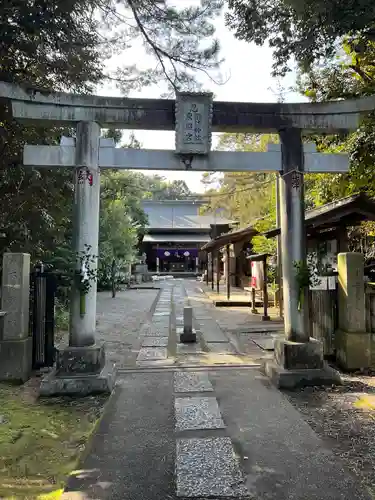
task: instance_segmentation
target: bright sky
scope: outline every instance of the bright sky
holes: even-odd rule
[[[220,40],[222,48],[221,55],[224,60],[221,71],[223,81],[228,81],[223,85],[217,85],[204,75],[198,77],[204,86],[204,90],[212,91],[215,95],[215,100],[224,101],[251,102],[277,102],[278,81],[271,77],[272,57],[272,50],[267,46],[259,47],[235,39],[232,33],[225,27],[224,18],[222,17],[215,22],[217,38]],[[162,131],[135,131],[135,135],[145,149],[174,149],[174,133]],[[204,188],[200,181],[201,177],[201,172],[158,172],[154,171],[149,174],[160,174],[169,180],[184,179],[193,192],[203,192]],[[141,45],[137,45],[126,51],[127,64],[138,63],[142,60],[146,66],[148,57]],[[163,93],[164,89],[160,88],[147,88],[140,92],[131,94],[132,97],[157,98]],[[120,91],[113,86],[106,85],[97,91],[100,95],[120,96]],[[284,98],[286,102],[296,102],[305,100],[302,96],[294,92],[290,91],[285,93]],[[291,74],[280,82],[282,87],[288,90],[295,84],[295,73]],[[124,55],[109,60],[108,69],[115,69],[117,65],[121,65]],[[178,0],[179,3],[195,3],[194,0]],[[131,131],[125,131],[124,136],[124,142]],[[214,138],[214,147],[218,138]]]

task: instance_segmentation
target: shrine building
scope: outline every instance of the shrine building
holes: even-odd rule
[[[170,274],[176,276],[193,276],[202,273],[206,266],[207,253],[201,251],[201,247],[214,238],[228,232],[235,226],[235,222],[229,220],[218,214],[206,215],[199,215],[200,208],[207,202],[203,200],[176,200],[150,201],[146,200],[142,202],[142,207],[148,217],[148,228],[141,245],[141,251],[145,253],[149,272],[154,272],[163,275]]]

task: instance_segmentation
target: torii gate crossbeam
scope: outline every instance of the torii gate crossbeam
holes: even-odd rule
[[[173,151],[164,150],[130,149],[116,148],[111,140],[101,138],[99,152],[99,168],[104,169],[120,169],[177,171],[186,170],[206,172],[282,172],[282,164],[281,151],[255,152],[242,152],[214,151],[208,156],[195,157],[190,167],[186,166],[178,155]],[[38,167],[75,167],[75,144],[70,145],[50,146],[39,146],[27,145],[24,149],[24,165]],[[315,151],[309,151],[304,153],[304,173],[343,173],[348,171],[348,157],[344,154],[320,154]]]

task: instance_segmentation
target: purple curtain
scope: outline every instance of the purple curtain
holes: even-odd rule
[[[158,249],[157,250],[157,257],[163,259],[167,259],[171,257],[174,258],[178,256],[178,257],[184,259],[182,258],[189,257],[194,258],[198,257],[198,249],[194,248],[195,249],[187,249],[165,248],[160,248]]]

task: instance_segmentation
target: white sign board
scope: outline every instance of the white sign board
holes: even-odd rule
[[[176,95],[175,113],[176,127],[176,154],[208,155],[211,149],[212,129],[212,111],[213,109],[211,93],[191,93],[183,92]]]

